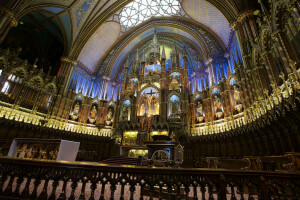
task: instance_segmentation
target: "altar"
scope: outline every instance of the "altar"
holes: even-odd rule
[[[166,135],[152,135],[153,141],[149,142],[145,142],[146,145],[148,150],[148,159],[156,159],[156,160],[160,157],[164,156],[163,153],[164,151],[166,154],[168,156],[163,159],[171,160],[175,160],[175,148],[178,144],[178,142],[173,141],[172,142],[170,137]]]

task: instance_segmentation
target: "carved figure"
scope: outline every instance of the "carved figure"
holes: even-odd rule
[[[107,115],[107,121],[111,121],[113,116],[113,113],[111,108],[110,108]]]
[[[75,105],[74,104],[73,112],[71,116],[72,119],[74,120],[78,119],[80,111],[80,103],[77,101]]]
[[[178,114],[178,111],[177,104],[178,103],[174,102],[172,104],[172,114]]]
[[[216,118],[219,119],[223,116],[223,112],[222,107],[221,100],[219,96],[215,94],[214,99],[214,103],[213,101],[214,105],[214,109]]]
[[[234,94],[233,92],[234,95],[233,95],[236,105],[242,104],[241,95],[239,89],[236,85],[233,86],[233,90]]]
[[[80,106],[79,102],[76,102],[76,103],[73,110],[73,116],[78,116],[80,110]]]
[[[204,118],[203,111],[203,106],[201,102],[198,102],[197,107],[197,122],[199,123],[203,122]]]
[[[127,106],[123,106],[121,118],[123,120],[128,120],[128,107]]]
[[[95,119],[96,119],[97,115],[97,109],[95,105],[92,107],[92,109],[90,114],[90,118]]]

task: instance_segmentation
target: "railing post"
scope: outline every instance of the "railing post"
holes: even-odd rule
[[[97,187],[97,183],[94,181],[93,181],[90,187],[91,189],[91,195],[89,199],[90,200],[94,200],[94,195],[96,194],[94,194]]]
[[[16,182],[16,187],[14,191],[11,191],[15,194],[12,194],[16,197],[19,197],[18,190],[19,192],[20,186],[20,185],[23,181],[23,176],[19,176]]]
[[[185,195],[186,196],[185,199],[188,200],[189,198],[189,185],[184,185]]]
[[[86,193],[85,189],[87,181],[82,180],[82,185],[81,190],[80,194],[81,193],[79,197],[79,200],[85,200],[85,193]]]
[[[25,198],[29,197],[29,188],[31,180],[31,179],[32,178],[28,177],[24,188],[22,192],[21,191],[20,196],[23,196],[21,197]]]
[[[244,189],[243,185],[238,185],[238,189],[237,187],[238,192],[237,190],[238,194],[240,194],[241,195],[240,200],[244,200]]]
[[[4,192],[3,191],[3,188],[4,184],[8,177],[6,173],[1,173],[0,186],[0,191]]]
[[[115,194],[116,187],[115,183],[111,182],[110,188],[111,192],[110,200],[114,200],[114,192]]]
[[[9,196],[12,191],[12,184],[15,177],[16,176],[11,175],[7,185],[4,191],[2,192],[7,196]]]
[[[133,185],[130,185],[130,200],[134,200],[134,196],[133,198],[135,189],[135,184],[131,184]]]
[[[169,184],[167,189],[168,193],[168,200],[172,200],[172,186],[170,185]]]
[[[197,193],[197,185],[195,185],[193,186],[194,192],[194,198],[193,196],[194,200],[198,200]]]
[[[37,189],[40,183],[41,183],[41,180],[38,176],[35,180],[33,186],[34,184],[34,189],[30,196],[30,199],[36,199],[37,197]]]
[[[225,177],[224,175],[220,175],[220,185],[219,183],[220,189],[220,195],[219,199],[223,199],[226,200],[226,188]]]
[[[261,194],[262,199],[266,199],[267,200],[268,198],[268,193],[265,181],[265,178],[262,176],[259,177]]]
[[[149,196],[150,196],[149,200],[153,200],[154,188],[154,186],[150,185],[149,186]]]
[[[69,198],[69,200],[75,200],[75,191],[78,185],[78,180],[76,179],[71,181],[73,182],[72,183],[71,187],[72,189],[71,194]]]
[[[101,187],[100,200],[105,200],[104,194],[105,190],[105,182],[101,182]]]
[[[55,195],[56,189],[59,184],[59,181],[56,179],[54,179],[52,183],[52,190],[48,200],[55,200],[56,199]],[[49,180],[48,181],[49,183]]]
[[[62,200],[66,200],[67,199],[66,194],[66,189],[68,181],[68,179],[64,180],[61,181],[63,181],[62,190],[60,194],[58,199]]]
[[[121,186],[120,196],[120,200],[124,200],[124,189],[125,185],[124,184],[120,184]]]
[[[141,183],[140,186],[140,198],[138,199],[143,200],[143,187]]]
[[[40,195],[39,195],[38,199],[42,199],[40,200],[44,199],[47,199],[47,189],[49,182],[49,180],[45,180],[45,182],[42,190]]]

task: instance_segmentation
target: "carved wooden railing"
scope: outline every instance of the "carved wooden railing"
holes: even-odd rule
[[[300,172],[300,153],[294,152],[290,152],[285,155],[279,156],[254,156],[239,158],[234,159],[232,158],[212,157],[198,158],[194,160],[194,167],[199,168],[212,168],[216,169],[249,170],[273,171],[284,171],[293,173]]]
[[[46,161],[38,160],[16,159],[5,157],[0,157],[0,199],[11,197],[15,199],[85,199],[89,200],[98,199],[171,199],[238,199],[300,199],[300,173],[271,172],[253,171],[206,169],[168,168],[154,168],[131,166],[115,166],[103,164],[79,162]]]

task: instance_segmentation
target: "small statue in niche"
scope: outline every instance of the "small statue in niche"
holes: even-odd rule
[[[111,120],[112,122],[113,115],[112,108],[109,108],[106,120],[106,125],[110,126],[112,124]]]
[[[222,117],[223,113],[221,101],[220,97],[216,94],[214,96],[214,109],[216,118],[219,119]]]
[[[172,114],[176,114],[177,116],[178,112],[178,109],[177,104],[178,103],[174,102],[172,104]]]
[[[110,108],[108,112],[107,119],[107,121],[111,121],[113,116],[112,109]]]
[[[238,87],[236,86],[238,85],[233,85],[234,98],[236,105],[242,104],[241,95]]]
[[[129,120],[128,119],[128,108],[125,106],[123,106],[122,111],[121,119],[125,121]]]
[[[233,85],[233,96],[235,103],[235,109],[238,113],[241,112],[243,107],[241,98],[241,94],[238,87],[236,86],[238,85]]]
[[[95,105],[94,105],[91,110],[90,116],[92,119],[96,119],[97,115],[97,109]]]
[[[202,123],[204,120],[203,107],[201,102],[198,102],[197,105],[197,121],[198,123]]]
[[[72,119],[74,120],[78,119],[79,114],[80,110],[80,103],[77,101],[75,105],[74,104],[73,112],[71,116]]]

